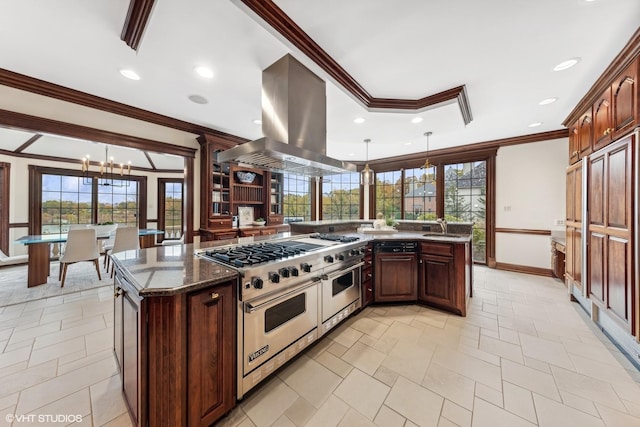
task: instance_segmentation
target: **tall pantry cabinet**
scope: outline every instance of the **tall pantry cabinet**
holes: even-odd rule
[[[640,351],[640,256],[638,232],[639,222],[639,181],[640,156],[638,149],[640,134],[640,58],[636,55],[640,47],[640,32],[614,61],[620,68],[612,67],[594,85],[566,121],[569,128],[569,164],[566,177],[566,242],[567,246],[565,279],[571,294],[591,312],[592,318],[632,354]]]

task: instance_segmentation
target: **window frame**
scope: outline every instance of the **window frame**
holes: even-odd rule
[[[158,229],[166,231],[165,221],[166,222],[165,214],[166,194],[166,184],[170,183],[175,184],[180,184],[182,188],[181,193],[182,197],[181,212],[181,236],[174,238],[167,238],[166,235],[158,235],[157,238],[158,243],[160,243],[164,240],[178,240],[185,234],[184,201],[184,196],[185,190],[183,178],[157,178],[158,188]]]
[[[34,235],[42,234],[42,175],[57,175],[64,176],[83,177],[82,171],[57,168],[46,167],[34,165],[29,165],[29,211],[28,215],[29,221],[28,233]],[[147,177],[130,175],[123,179],[131,181],[136,181],[138,186],[138,195],[137,199],[138,207],[138,226],[141,230],[147,227]],[[92,185],[92,220],[95,224],[98,219],[98,203],[97,182]],[[98,172],[90,175],[93,176],[99,176]]]

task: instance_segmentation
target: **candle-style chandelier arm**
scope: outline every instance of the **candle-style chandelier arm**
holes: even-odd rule
[[[98,179],[98,185],[107,186],[124,187],[129,185],[127,180],[114,178],[118,176],[122,177],[131,173],[131,161],[128,161],[126,165],[126,170],[124,162],[119,164],[119,172],[117,166],[114,166],[114,156],[109,157],[109,146],[105,144],[105,160],[99,162],[99,169],[97,172],[91,173],[91,162],[89,154],[82,158],[83,185],[90,185],[94,179]]]

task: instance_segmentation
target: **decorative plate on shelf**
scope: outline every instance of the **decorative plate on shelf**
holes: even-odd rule
[[[253,223],[254,219],[254,214],[253,207],[248,206],[242,207],[244,206],[239,206],[238,208],[239,226],[251,225]]]

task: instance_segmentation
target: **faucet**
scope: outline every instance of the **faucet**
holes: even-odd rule
[[[447,232],[447,223],[446,219],[442,218],[439,218],[435,221],[440,225],[442,233],[442,234],[446,234]]]

